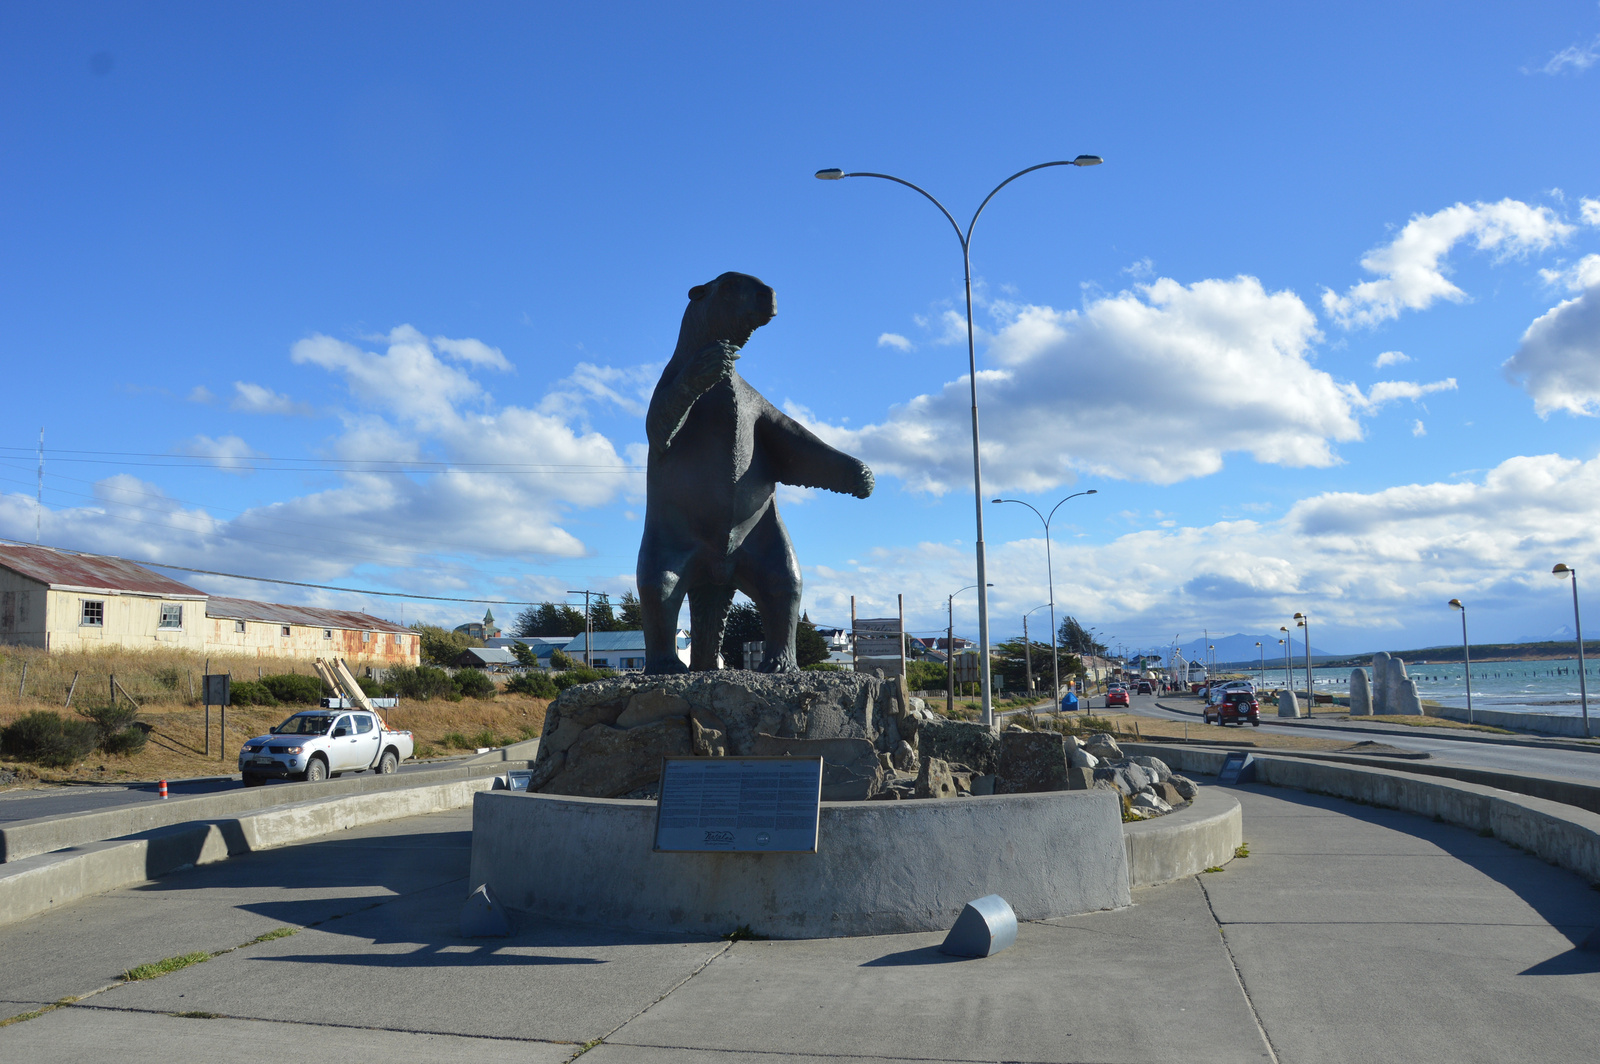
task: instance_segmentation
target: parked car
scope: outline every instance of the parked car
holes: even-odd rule
[[[1247,720],[1252,726],[1259,726],[1259,705],[1252,692],[1239,690],[1221,691],[1218,700],[1204,709],[1203,718],[1206,724],[1216,723],[1224,726],[1230,723],[1244,724]]]
[[[1105,707],[1109,708],[1115,705],[1127,707],[1130,703],[1129,695],[1126,687],[1112,686],[1107,689],[1105,697]]]
[[[268,778],[304,779],[313,782],[340,776],[344,772],[362,772],[371,770],[378,774],[396,773],[401,762],[414,756],[414,742],[410,731],[391,731],[373,712],[320,709],[295,713],[267,735],[249,739],[239,753],[239,768],[246,786],[260,785]]]

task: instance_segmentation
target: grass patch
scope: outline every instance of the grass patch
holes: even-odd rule
[[[604,1038],[596,1038],[582,1044],[574,1054],[572,1060],[583,1055],[592,1049],[604,1043]]]
[[[1224,871],[1223,867],[1219,866],[1212,866],[1204,869],[1202,873],[1219,873]]]
[[[724,940],[735,942],[745,940],[768,940],[769,936],[754,932],[749,924],[741,924],[732,931],[721,936]]]
[[[1519,733],[1506,729],[1457,721],[1451,719],[1425,716],[1401,715],[1375,715],[1347,718],[1356,722],[1371,721],[1395,724],[1420,728],[1440,728],[1458,730],[1466,730],[1503,735],[1514,735]]]
[[[290,936],[297,933],[298,928],[281,927],[259,935],[242,945],[247,946],[253,945]]]
[[[78,999],[77,997],[69,996],[35,1010],[25,1013],[16,1015],[0,1021],[0,1028],[30,1020],[62,1007],[75,1003]]]
[[[1247,843],[1236,847],[1234,854],[1234,858],[1247,858],[1251,855]]]
[[[185,1011],[168,1014],[176,1018],[203,1019],[213,1019],[224,1018],[222,1014],[204,1011]]]
[[[124,982],[157,978],[212,959],[213,954],[204,950],[167,958],[154,963],[141,965],[126,970],[121,977]]]

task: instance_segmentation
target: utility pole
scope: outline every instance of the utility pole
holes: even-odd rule
[[[42,520],[42,493],[44,462],[44,427],[41,425],[39,437],[36,497],[36,534],[35,541],[36,545],[40,544]]]
[[[590,611],[590,598],[591,592],[587,590],[579,591],[573,591],[569,590],[568,595],[575,595],[582,594],[585,599],[585,666],[592,668],[592,615]]]

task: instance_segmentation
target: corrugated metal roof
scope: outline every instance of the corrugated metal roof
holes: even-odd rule
[[[205,598],[204,592],[123,559],[72,552],[41,546],[0,543],[0,565],[52,587],[76,587],[108,592],[116,592],[174,598]]]
[[[492,664],[515,665],[519,664],[518,660],[509,649],[501,648],[482,647],[465,649],[458,657],[458,663],[467,659],[474,659],[483,664]]]
[[[359,612],[271,603],[224,597],[210,597],[206,605],[207,617],[350,630],[392,632],[404,633],[410,631],[403,626]]]
[[[643,631],[598,632],[593,633],[593,653],[605,652],[636,651],[643,654],[645,647]],[[563,649],[569,655],[581,655],[584,651],[587,633],[579,633]],[[689,633],[679,628],[676,633],[676,643],[679,650],[689,646]]]

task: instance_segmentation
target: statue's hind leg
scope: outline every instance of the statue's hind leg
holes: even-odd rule
[[[701,585],[688,592],[691,624],[691,671],[711,671],[720,668],[719,657],[726,623],[735,590],[732,586]]]
[[[774,504],[750,531],[736,556],[734,573],[738,588],[750,598],[761,615],[764,638],[764,655],[758,670],[764,672],[787,672],[797,670],[795,635],[801,609],[802,580],[797,558],[785,528]]]
[[[669,674],[687,672],[688,668],[677,654],[676,639],[677,624],[685,593],[682,558],[666,560],[653,547],[653,538],[647,535],[641,548],[636,577],[646,655],[644,672],[648,674]]]

